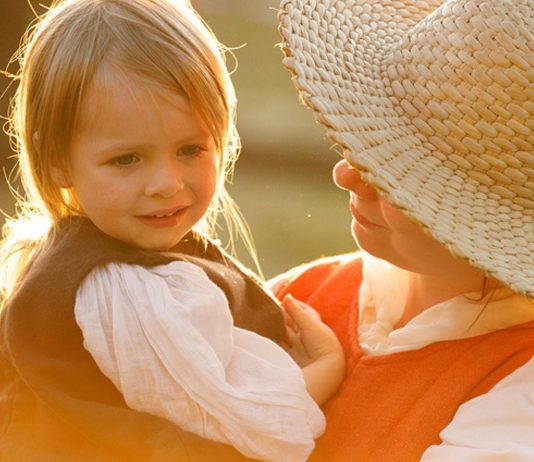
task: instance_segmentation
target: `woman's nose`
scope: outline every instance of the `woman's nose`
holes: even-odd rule
[[[333,178],[335,183],[339,188],[347,190],[355,194],[360,198],[368,200],[376,199],[378,196],[375,188],[364,181],[361,176],[358,170],[349,164],[347,160],[343,159],[336,164],[333,170]]]
[[[171,197],[184,188],[184,183],[181,174],[177,165],[171,161],[162,161],[153,166],[150,172],[147,173],[145,188],[145,194],[148,196],[160,196],[166,198]]]

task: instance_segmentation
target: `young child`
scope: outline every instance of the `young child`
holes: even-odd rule
[[[246,460],[232,448],[212,441],[230,444],[247,457],[273,461],[305,461],[312,449],[314,440],[325,428],[319,405],[335,392],[344,374],[343,352],[332,331],[306,312],[306,307],[291,298],[285,302],[292,333],[286,337],[282,310],[257,282],[210,240],[209,224],[218,211],[233,212],[223,184],[236,156],[238,142],[234,124],[235,95],[216,40],[187,2],[175,0],[66,0],[55,4],[33,30],[23,51],[21,77],[12,120],[25,196],[19,203],[19,217],[6,225],[1,267],[5,300],[0,320],[0,460],[107,461],[204,461]],[[286,342],[295,351],[304,349],[303,370],[276,343]]]

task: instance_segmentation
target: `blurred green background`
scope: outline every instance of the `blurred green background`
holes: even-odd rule
[[[347,193],[337,189],[331,179],[331,170],[338,157],[330,142],[324,138],[324,130],[314,122],[311,112],[300,104],[290,79],[290,74],[281,66],[282,54],[277,45],[280,40],[277,30],[277,16],[278,0],[195,0],[194,4],[222,43],[233,49],[237,62],[228,54],[228,68],[234,69],[233,78],[238,98],[238,126],[242,140],[242,148],[230,192],[240,207],[252,231],[262,269],[267,278],[296,265],[320,256],[345,252],[355,249],[350,233]],[[0,67],[12,73],[18,72],[16,63],[8,64],[25,29],[35,16],[28,0],[0,0]],[[4,118],[15,87],[5,75],[0,75],[0,113]],[[5,177],[12,169],[14,164],[7,137],[3,132],[0,136],[0,158]],[[13,214],[13,200],[8,190],[6,181],[2,179],[0,189],[0,208],[9,214]],[[37,14],[42,14],[51,0],[30,0]],[[251,263],[242,248],[238,247],[238,254],[247,265]]]

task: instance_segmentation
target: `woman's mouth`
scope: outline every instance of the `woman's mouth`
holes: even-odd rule
[[[367,228],[372,227],[384,227],[378,224],[371,221],[359,212],[356,208],[352,203],[350,203],[350,207],[351,213],[356,222],[362,226]]]

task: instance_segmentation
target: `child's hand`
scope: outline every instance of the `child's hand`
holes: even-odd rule
[[[345,359],[341,345],[333,331],[321,321],[317,312],[307,304],[288,295],[284,299],[282,303],[287,315],[286,320],[287,331],[286,350],[303,370],[308,390],[311,396],[320,404],[327,400],[338,388],[343,379],[345,370]]]
[[[339,341],[331,329],[322,322],[318,313],[309,305],[288,295],[284,298],[282,303],[286,313],[286,326],[287,330],[286,349],[295,361],[302,367],[306,366],[322,357],[332,354],[343,354],[341,348]]]

